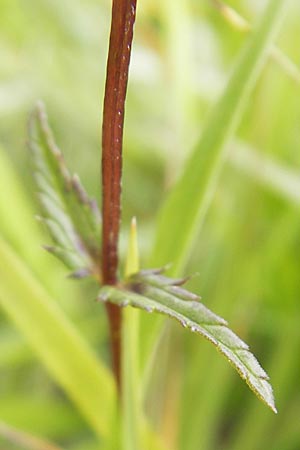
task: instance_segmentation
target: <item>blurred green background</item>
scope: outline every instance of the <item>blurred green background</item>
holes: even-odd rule
[[[253,396],[227,363],[206,343],[178,327],[166,326],[162,347],[164,365],[158,362],[159,370],[154,370],[146,407],[153,424],[162,433],[166,447],[173,450],[298,450],[300,446],[300,297],[300,219],[299,215],[300,195],[300,76],[293,76],[274,59],[270,59],[257,84],[223,170],[208,214],[185,272],[199,274],[190,281],[190,287],[202,296],[204,303],[229,321],[231,326],[251,347],[269,374],[273,383],[279,414],[275,416]],[[107,325],[103,307],[93,301],[96,295],[95,287],[88,282],[79,285],[65,279],[66,270],[41,249],[41,244],[49,242],[33,219],[37,209],[26,143],[26,120],[37,99],[43,99],[47,106],[50,122],[70,168],[78,173],[89,192],[100,200],[100,176],[101,122],[110,19],[110,0],[0,0],[0,233],[63,308],[92,347],[108,361]],[[130,219],[135,214],[138,220],[142,265],[146,266],[153,242],[157,212],[166,193],[180,172],[183,163],[200,134],[207,114],[225,85],[237,55],[245,40],[245,35],[227,22],[211,0],[140,0],[138,7],[126,110],[124,145],[123,212],[121,247],[123,253]],[[75,450],[91,450],[99,448],[91,431],[60,388],[53,382],[28,345],[2,313],[0,319],[0,421],[56,442],[64,448]],[[300,3],[293,1],[278,39],[278,46],[297,64],[300,60],[299,31]],[[237,0],[228,3],[253,23],[266,2]],[[22,449],[21,444],[12,444],[0,435],[0,449]]]

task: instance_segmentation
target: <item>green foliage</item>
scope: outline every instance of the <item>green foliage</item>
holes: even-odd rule
[[[49,249],[69,267],[77,270],[71,276],[77,277],[100,273],[93,266],[97,261],[97,228],[100,222],[97,208],[87,195],[77,179],[70,176],[61,153],[55,144],[47,122],[46,112],[40,103],[30,121],[30,146],[35,164],[35,177],[43,210],[48,217],[44,220],[53,239],[59,247]],[[122,290],[118,295],[114,288],[104,287],[99,297],[121,306],[128,300],[132,306],[137,306],[147,311],[162,313],[176,319],[184,326],[208,339],[230,362],[259,398],[264,401],[276,413],[272,389],[268,382],[269,378],[250,351],[248,346],[235,335],[227,326],[227,322],[210,311],[197,301],[198,297],[178,286],[184,283],[184,279],[175,280],[159,275],[160,271],[151,271],[132,276],[127,283],[132,292],[128,299]],[[138,332],[137,325],[133,325],[137,319],[132,316],[124,330],[131,331],[124,334],[125,340],[124,346],[132,346],[131,340],[138,341]],[[129,258],[126,271],[128,276],[138,268],[136,242],[135,247],[129,252],[135,254]],[[135,384],[132,379],[126,386],[125,393],[132,397]],[[137,359],[138,353],[135,349],[130,353],[123,348],[128,359]],[[138,448],[131,438],[126,448]],[[132,370],[133,380],[137,378],[137,370]],[[129,370],[128,361],[124,361],[125,367]],[[128,425],[130,429],[134,425],[132,421]],[[135,328],[134,338],[130,337]],[[128,406],[132,403],[127,399]],[[134,292],[142,294],[137,296]],[[131,379],[127,373],[126,378]]]
[[[297,81],[299,76],[286,61],[299,61],[299,4],[294,1],[276,45],[285,56],[280,61],[269,41],[276,42],[269,27],[260,42],[255,28],[248,38],[232,29],[212,6],[213,2],[140,2],[126,110],[123,203],[124,228],[121,238],[121,251],[124,258],[128,219],[134,214],[138,217],[142,266],[158,265],[174,261],[170,271],[201,274],[189,280],[191,289],[202,294],[209,308],[230,319],[232,326],[251,346],[271,376],[279,412],[274,416],[238,382],[232,370],[194,333],[182,332],[181,327],[161,327],[155,316],[130,308],[125,308],[129,333],[131,312],[140,314],[138,338],[131,339],[128,351],[132,356],[140,346],[139,355],[127,372],[138,386],[138,410],[148,421],[142,436],[150,449],[206,450],[263,449],[297,450],[300,446],[299,417],[299,363],[296,357],[300,345],[299,322],[299,195],[299,105]],[[0,317],[0,418],[15,429],[46,437],[68,450],[94,450],[112,448],[118,438],[119,426],[107,417],[114,400],[113,378],[107,366],[107,329],[102,305],[91,300],[96,297],[95,285],[72,283],[64,279],[65,272],[55,260],[39,247],[48,241],[41,228],[35,221],[34,188],[28,169],[24,125],[37,97],[45,99],[57,137],[69,166],[77,171],[93,197],[99,197],[99,123],[104,84],[110,5],[101,0],[73,1],[30,0],[23,9],[16,0],[1,2],[0,135],[0,240],[1,244],[0,301],[4,313]],[[74,190],[62,195],[63,178],[52,177],[58,172],[48,165],[48,184],[41,183],[40,189],[54,201],[43,212],[47,221],[51,209],[59,210],[59,236],[63,239],[62,254],[71,271],[93,267],[90,249],[91,228],[74,216],[86,215],[89,208],[77,202]],[[243,72],[245,84],[233,86],[227,109],[213,110],[208,122],[203,120],[215,102],[220,108],[225,100],[216,101],[236,55],[246,39],[271,48],[271,61],[266,65],[266,49],[256,47],[257,60],[253,62],[254,53],[242,64],[260,66],[258,71]],[[50,149],[36,109],[33,130],[42,158]],[[234,6],[252,23],[261,14],[258,3],[237,1]],[[84,238],[84,252],[74,255],[74,241],[65,240],[65,226]],[[173,184],[181,202],[162,220],[171,198],[168,188]],[[182,178],[198,188],[188,199],[180,196],[179,188]],[[281,21],[280,2],[270,2],[269,19],[274,14]],[[8,449],[22,447],[3,434],[0,445]],[[142,296],[123,287],[115,296]],[[136,404],[129,404],[130,419],[135,420]],[[194,176],[202,158],[207,165]],[[245,81],[254,75],[256,89]],[[182,169],[185,158],[192,175]],[[207,157],[194,156],[205,148]],[[154,251],[153,238],[156,226],[158,233]],[[210,140],[204,140],[210,123]],[[143,372],[134,372],[139,361]],[[162,435],[162,446],[153,430]],[[250,86],[252,97],[245,98]],[[193,220],[186,221],[186,210]],[[95,238],[100,241],[99,228]]]
[[[97,203],[89,198],[77,175],[70,175],[61,152],[55,142],[47,120],[46,113],[42,103],[39,103],[29,122],[29,144],[34,165],[34,174],[38,191],[39,200],[42,207],[43,217],[39,218],[46,226],[56,246],[49,246],[45,248],[64,262],[67,267],[74,271],[70,277],[81,278],[92,274],[98,277],[100,272],[98,265],[99,256],[98,245],[101,221]]]
[[[160,214],[153,259],[156,264],[165,264],[167,260],[172,262],[172,273],[179,274],[190,254],[216,187],[217,178],[221,168],[225,161],[227,145],[236,130],[246,106],[248,100],[267,57],[282,18],[283,12],[288,3],[281,0],[274,0],[269,3],[260,23],[241,54],[223,95],[215,106],[204,129],[200,140],[188,161],[179,180],[169,194]],[[178,220],[178,211],[180,211],[180,220]]]
[[[111,423],[114,408],[115,388],[110,372],[95,356],[88,347],[72,324],[52,298],[47,295],[42,286],[35,280],[19,258],[1,240],[0,245],[1,264],[0,277],[1,284],[0,293],[1,306],[25,337],[57,383],[61,385],[98,435],[102,436],[108,434]],[[100,403],[103,408],[98,408]]]
[[[162,270],[151,270],[138,273],[130,277],[125,285],[123,290],[108,286],[104,286],[101,290],[98,298],[103,301],[110,301],[122,307],[129,305],[140,308],[148,312],[157,312],[168,316],[180,322],[182,326],[202,336],[212,343],[229,361],[258,397],[268,405],[276,413],[272,389],[268,381],[269,377],[261,367],[256,359],[249,350],[248,346],[229,329],[226,321],[212,312],[201,303],[198,296],[180,287],[187,280],[183,279],[176,280],[161,275]]]
[[[207,122],[200,139],[187,162],[179,179],[167,197],[159,213],[159,217],[155,243],[151,261],[152,265],[161,265],[167,262],[172,262],[171,274],[176,275],[180,274],[190,255],[207,211],[215,192],[220,171],[225,162],[229,143],[241,119],[251,93],[267,57],[287,3],[275,0],[270,2],[257,28],[242,52],[224,92],[220,99],[215,106]],[[153,331],[146,345],[146,349],[155,347],[155,336],[160,325],[157,321],[152,327]],[[177,217],[180,210],[180,221]]]

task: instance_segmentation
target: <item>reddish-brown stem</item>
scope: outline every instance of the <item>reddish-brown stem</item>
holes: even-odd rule
[[[121,202],[122,148],[125,100],[127,88],[128,75],[136,7],[136,0],[113,0],[111,29],[107,67],[103,117],[102,142],[102,203],[103,221],[102,244],[102,275],[104,284],[114,285],[117,281],[118,259],[118,243],[121,209]],[[120,387],[121,318],[121,311],[119,307],[108,303],[107,310],[110,326],[113,367],[118,387]]]

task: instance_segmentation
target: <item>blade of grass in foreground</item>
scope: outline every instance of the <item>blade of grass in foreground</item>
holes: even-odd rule
[[[152,265],[159,266],[171,262],[173,276],[181,271],[189,256],[196,239],[205,214],[215,190],[218,176],[226,155],[227,144],[234,133],[240,121],[248,99],[263,66],[281,21],[283,10],[287,7],[287,2],[282,0],[270,0],[258,28],[253,33],[246,47],[242,53],[223,95],[212,112],[199,142],[187,163],[179,180],[167,198],[159,217],[156,241],[152,258]]]
[[[123,427],[122,432],[122,436],[123,450],[139,450],[141,447],[141,431],[142,415],[140,397],[139,353],[138,343],[139,341],[139,311],[128,308],[123,312],[122,337],[122,423]],[[137,238],[136,220],[133,218],[131,224],[130,233],[125,273],[125,276],[128,277],[139,270],[139,260]]]
[[[22,263],[14,252],[0,239],[0,304],[13,322],[28,341],[53,378],[65,391],[75,404],[97,435],[102,438],[108,434],[114,406],[115,390],[113,379],[109,371],[95,356],[91,351],[53,299],[49,297],[42,287]]]
[[[163,450],[164,448],[159,436],[151,429],[151,425],[147,423],[142,408],[140,385],[141,387],[139,356],[139,335],[140,311],[132,308],[126,308],[123,310],[122,341],[122,445],[122,450],[139,450],[142,448],[147,448],[155,450]],[[128,277],[139,271],[139,259],[136,221],[134,217],[131,223],[125,271],[125,276]]]

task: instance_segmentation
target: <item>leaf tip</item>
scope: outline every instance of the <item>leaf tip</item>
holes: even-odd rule
[[[87,277],[91,275],[91,273],[89,269],[87,268],[80,268],[67,275],[67,278],[72,279],[74,279],[79,280]]]
[[[137,227],[137,223],[135,215],[131,220],[130,231],[128,249],[126,263],[125,272],[125,276],[128,277],[133,274],[137,273],[139,269],[139,255],[138,246]]]

